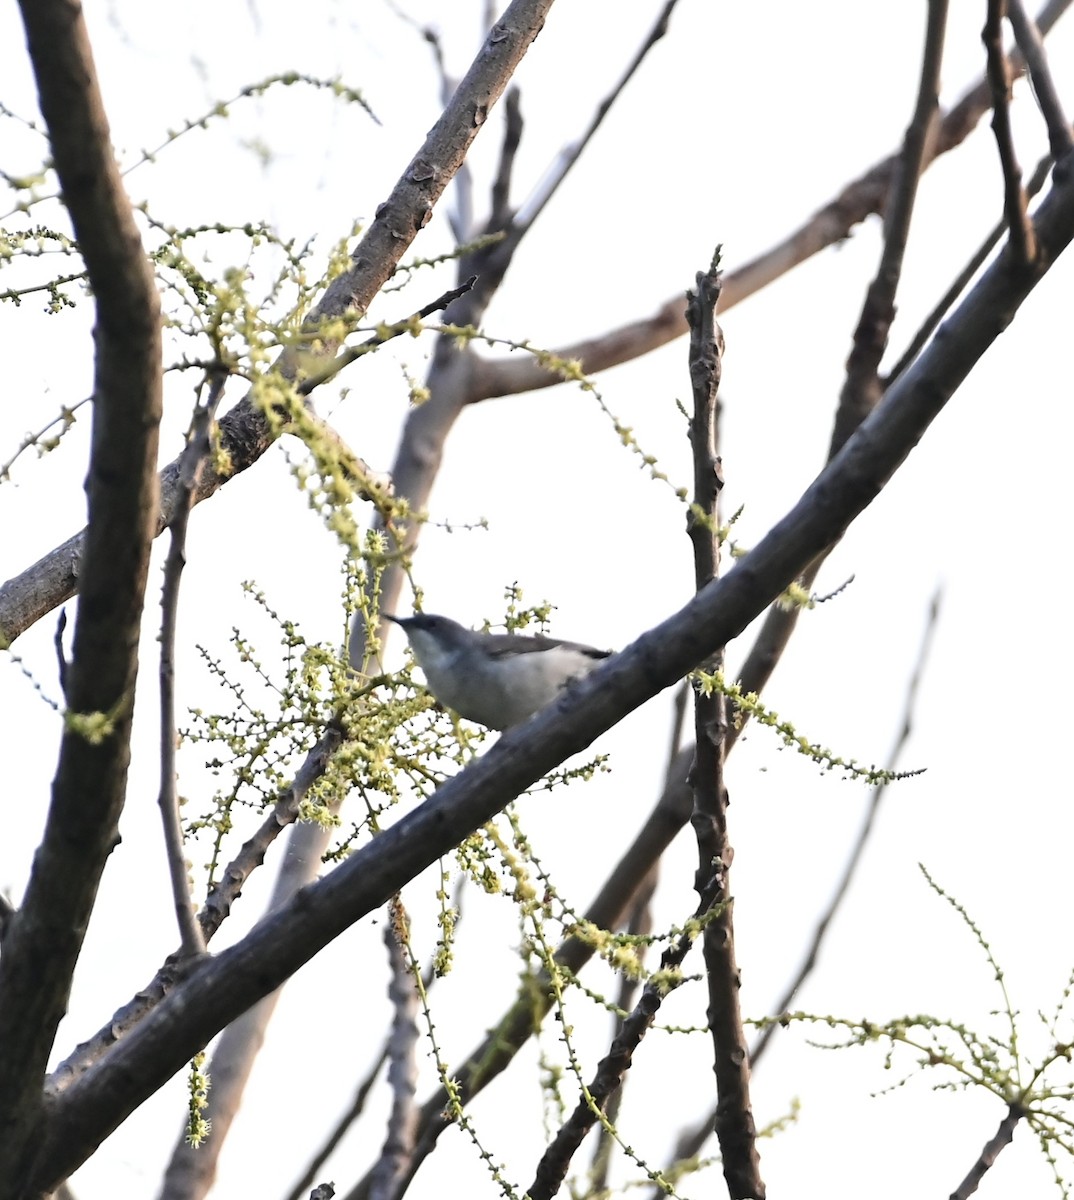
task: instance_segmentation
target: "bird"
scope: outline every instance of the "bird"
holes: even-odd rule
[[[445,616],[420,613],[407,618],[384,613],[384,617],[403,628],[430,691],[438,702],[469,720],[500,732],[523,722],[554,699],[570,681],[582,677],[613,653],[586,645],[539,635],[497,634],[474,631]]]

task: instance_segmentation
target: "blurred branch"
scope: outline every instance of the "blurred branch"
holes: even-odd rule
[[[414,1147],[417,1117],[415,1102],[417,1067],[415,1056],[419,1033],[416,1019],[419,1005],[418,994],[404,949],[409,936],[407,914],[398,895],[389,904],[390,918],[385,927],[384,938],[389,955],[391,973],[388,992],[393,1008],[392,1027],[388,1042],[388,1079],[392,1092],[392,1105],[387,1134],[380,1158],[371,1172],[370,1200],[394,1200],[398,1192],[399,1180],[405,1176]]]
[[[929,141],[934,141],[947,13],[947,0],[930,0],[924,49],[915,108],[892,174],[890,193],[885,205],[884,241],[879,266],[869,286],[854,336],[836,416],[830,456],[837,451],[879,400],[882,392],[878,368],[887,346],[890,328],[895,316],[895,303],[918,185],[928,154]]]
[[[1027,65],[1032,90],[1045,121],[1048,132],[1051,154],[1054,159],[1059,159],[1074,147],[1070,123],[1064,112],[1042,39],[1036,24],[1028,15],[1022,0],[1008,0],[1008,17],[1013,29],[1017,45]]]
[[[180,956],[191,957],[204,953],[205,941],[195,916],[186,861],[177,782],[175,700],[175,642],[181,576],[186,563],[185,545],[193,492],[204,463],[211,453],[211,428],[213,416],[223,392],[223,376],[213,376],[209,382],[209,394],[205,403],[197,403],[180,460],[179,493],[176,516],[171,529],[171,541],[164,568],[159,673],[161,745],[161,782],[159,799],[169,873],[180,938]]]
[[[539,186],[520,208],[517,218],[519,236],[533,225],[549,203],[600,127],[608,113],[638,70],[651,50],[667,33],[671,15],[679,0],[667,0],[655,23],[617,83],[599,104],[588,126],[581,137],[561,152],[556,162],[549,168]]]
[[[873,788],[865,818],[828,906],[818,922],[805,957],[794,977],[772,1011],[778,1014],[788,1010],[799,990],[815,968],[825,937],[849,890],[872,833],[880,807],[887,793],[888,783],[884,782]],[[908,687],[900,727],[887,760],[889,768],[894,771],[901,760],[904,749],[911,735],[920,685],[927,665],[940,613],[941,593],[937,592],[931,601],[925,631]],[[769,1043],[776,1027],[768,1023],[760,1033],[750,1053],[754,1066]]]
[[[1021,184],[1021,173],[1013,141],[1009,110],[1013,77],[1003,46],[1002,22],[1006,12],[1006,0],[988,0],[986,22],[982,35],[987,57],[987,74],[992,94],[993,119],[992,126],[997,146],[1004,183],[1004,209],[1010,233],[1010,249],[1021,264],[1031,263],[1036,257],[1037,249],[1028,213],[1026,196]]]
[[[976,1192],[987,1171],[993,1166],[1000,1152],[1011,1143],[1017,1125],[1027,1114],[1016,1104],[1012,1104],[999,1126],[996,1133],[984,1146],[978,1159],[962,1182],[951,1194],[950,1200],[965,1200]]]

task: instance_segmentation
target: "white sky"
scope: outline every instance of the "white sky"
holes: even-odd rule
[[[1064,749],[1069,740],[1066,511],[1070,407],[1071,262],[1058,263],[895,479],[832,556],[819,587],[855,584],[805,619],[765,699],[810,737],[864,761],[882,761],[893,738],[931,595],[943,585],[943,615],[904,764],[929,770],[890,794],[863,871],[800,1005],[860,1018],[930,1011],[984,1031],[1000,1000],[981,954],[951,910],[925,887],[917,862],[966,907],[990,940],[1033,1047],[1049,1044],[1027,1014],[1054,1008],[1072,964],[1068,860],[1073,830]],[[670,29],[524,247],[485,322],[489,332],[552,346],[648,313],[690,283],[720,241],[728,269],[773,243],[899,142],[916,89],[924,4],[734,5],[682,0]],[[383,125],[297,87],[251,101],[128,177],[131,195],[174,224],[263,220],[325,254],[356,220],[368,220],[439,111],[436,78],[421,40],[382,3],[322,6],[312,12],[193,1],[169,13],[124,1],[87,12],[114,137],[123,160],[268,73],[292,69],[360,86]],[[489,532],[425,531],[418,568],[428,607],[471,623],[500,612],[506,584],[558,605],[554,633],[619,647],[687,600],[692,573],[682,511],[667,489],[647,482],[589,396],[564,387],[478,406],[459,421],[432,502],[435,517],[461,523],[488,517]],[[874,222],[726,317],[723,444],[727,510],[746,505],[737,537],[753,544],[820,470],[857,310],[877,256]],[[764,1125],[802,1099],[800,1123],[761,1150],[769,1194],[891,1197],[955,1187],[1004,1113],[996,1100],[931,1092],[928,1076],[885,1098],[868,1099],[912,1068],[883,1073],[877,1052],[822,1055],[793,1033],[777,1040],[754,1080],[754,1115]],[[281,1194],[380,1046],[386,1012],[379,920],[349,932],[287,987],[245,1109],[224,1153],[216,1194]],[[731,775],[737,933],[745,1012],[761,1016],[791,974],[866,803],[862,788],[819,774],[757,730],[734,753]],[[250,577],[316,641],[338,638],[338,549],[288,479],[284,456],[282,446],[193,515],[183,623],[185,703],[203,702],[195,641],[223,654],[233,624],[271,638],[238,588]],[[145,982],[174,942],[158,826],[152,620],[148,628],[130,801],[60,1042],[64,1055]],[[600,741],[614,768],[590,786],[522,800],[523,819],[565,897],[584,908],[659,787],[671,703],[665,695]],[[527,127],[515,174],[517,200],[580,129],[643,35],[658,5],[561,2],[519,72]],[[896,352],[1001,211],[996,151],[985,122],[966,146],[927,172],[893,338]],[[8,403],[0,462],[24,435],[89,390],[91,305],[47,322],[33,299],[4,310]],[[0,849],[0,885],[20,895],[46,806],[59,724],[11,662],[0,667],[10,811]],[[438,1029],[450,1059],[467,1052],[512,995],[517,931],[509,905],[471,899],[454,974],[438,986]],[[44,462],[23,461],[0,491],[0,579],[21,570],[81,524],[86,421]],[[606,402],[677,482],[689,484],[688,446],[674,400],[689,398],[683,341],[599,380]],[[676,1096],[676,1120],[711,1105],[708,1043],[674,1039],[641,1050],[623,1134],[658,1167],[677,1129],[645,1097]],[[173,1084],[127,1123],[73,1182],[81,1200],[151,1194],[184,1111],[181,1084]],[[355,368],[345,403],[319,401],[351,445],[376,467],[388,467],[407,399],[395,357]],[[536,1162],[525,1106],[504,1119],[501,1089],[474,1107],[489,1147],[521,1191]],[[954,0],[944,76],[944,100],[954,100],[981,69],[984,5]],[[473,1150],[452,1131],[411,1192],[417,1198],[486,1186]],[[35,112],[14,5],[0,12],[0,100],[24,116]],[[1043,1191],[1049,1172],[1025,1129],[982,1187],[982,1196]],[[479,4],[408,6],[442,31],[451,67],[461,75],[477,42]],[[668,861],[656,919],[666,927],[691,911],[694,850],[686,834]],[[44,689],[56,696],[51,618],[15,647]],[[374,1157],[383,1128],[372,1123],[324,1173],[346,1187]],[[172,377],[161,456],[173,458],[188,414],[192,379]],[[0,166],[16,174],[40,161],[39,144],[0,120]],[[1027,90],[1017,92],[1019,155],[1028,171],[1045,145]],[[405,294],[386,297],[376,316],[400,317],[450,284],[427,274]],[[500,125],[491,120],[473,156],[480,212]],[[1074,64],[1070,17],[1049,43],[1061,91]],[[267,876],[250,885],[228,943],[260,913]],[[667,1021],[701,1022],[702,988],[674,999]],[[607,1029],[577,1009],[591,1074]],[[414,245],[426,257],[448,248],[442,219]],[[420,377],[431,341],[392,347]],[[183,789],[210,788],[187,760]],[[722,1186],[711,1178],[683,1184],[687,1196]],[[418,916],[429,885],[407,890]]]

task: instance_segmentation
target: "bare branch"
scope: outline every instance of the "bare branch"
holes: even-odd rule
[[[538,187],[520,208],[516,221],[520,232],[532,226],[555,194],[594,136],[608,113],[642,64],[650,51],[667,33],[671,15],[679,0],[667,0],[654,25],[615,86],[601,102],[581,138],[563,150]]]
[[[988,0],[987,17],[982,37],[986,49],[988,78],[992,93],[993,115],[992,126],[997,145],[1004,182],[1004,209],[1010,232],[1010,249],[1020,263],[1031,263],[1036,256],[1037,250],[1013,140],[1009,110],[1013,76],[1003,47],[1002,22],[1006,12],[1006,0]]]
[[[1042,38],[1036,24],[1029,18],[1022,0],[1007,0],[1008,18],[1012,26],[1017,44],[1027,65],[1032,89],[1047,126],[1052,157],[1057,160],[1074,147],[1070,124],[1065,114],[1048,61]]]
[[[965,1178],[951,1194],[950,1200],[965,1200],[975,1193],[987,1171],[993,1166],[1000,1152],[1011,1143],[1015,1129],[1026,1114],[1016,1105],[1011,1105],[993,1137],[984,1146],[978,1159]]]
[[[38,849],[23,903],[8,925],[0,971],[0,1125],[0,1197],[23,1197],[42,1118],[41,1080],[58,1024],[66,1010],[72,975],[107,857],[116,844],[125,792],[140,626],[157,494],[155,468],[161,407],[160,301],[115,161],[80,4],[72,0],[24,0],[21,9],[42,112],[48,127],[53,159],[93,293],[96,313],[92,443],[87,488],[89,518],[82,578],[84,597],[76,616],[73,657],[66,683],[68,713],[44,836]]]
[[[392,1107],[387,1134],[380,1158],[372,1171],[370,1192],[371,1200],[394,1200],[398,1192],[399,1181],[407,1176],[414,1147],[417,1115],[414,1099],[416,1090],[417,1066],[415,1056],[419,1033],[417,1024],[418,994],[403,947],[408,936],[408,918],[400,897],[395,896],[389,906],[390,919],[385,928],[384,939],[388,950],[391,969],[389,994],[393,1007],[392,1031],[389,1040],[388,1080],[393,1094]]]
[[[875,825],[876,818],[889,785],[886,781],[873,788],[865,818],[828,906],[818,921],[810,944],[798,971],[772,1010],[781,1014],[789,1008],[798,992],[815,967],[828,930],[851,885]],[[927,665],[940,612],[941,593],[937,592],[930,605],[926,627],[906,695],[902,720],[887,761],[892,772],[897,768],[912,730],[919,688]],[[766,1024],[751,1051],[751,1060],[755,1065],[767,1046],[776,1027]]]
[[[935,129],[947,12],[947,0],[930,0],[924,52],[915,107],[892,177],[890,193],[886,203],[883,251],[876,275],[869,286],[856,330],[835,422],[831,453],[835,453],[879,400],[882,392],[878,368],[888,343],[889,331],[895,315],[895,301],[917,188]]]
[[[512,86],[507,93],[504,106],[505,116],[505,128],[499,163],[491,194],[491,209],[487,227],[493,230],[506,230],[512,218],[510,207],[510,189],[515,158],[520,145],[523,129],[519,88]]]
[[[749,1090],[750,1064],[740,1008],[740,974],[736,960],[730,870],[733,857],[727,822],[728,797],[724,771],[728,726],[726,697],[717,689],[695,695],[695,754],[689,777],[695,801],[691,818],[699,850],[694,889],[709,900],[703,942],[708,998],[707,1018],[712,1039],[718,1100],[716,1130],[721,1148],[724,1177],[732,1200],[763,1200],[766,1191],[761,1176]],[[689,433],[694,466],[694,501],[687,524],[694,552],[696,590],[700,592],[718,578],[720,557],[719,496],[723,483],[717,449],[717,399],[724,339],[714,315],[720,292],[718,251],[708,272],[697,274],[696,291],[688,293],[686,313],[690,332],[689,364],[694,401]],[[722,669],[725,647],[719,646],[703,665],[710,673]]]
[[[187,436],[187,444],[180,458],[180,498],[171,531],[171,542],[164,569],[160,663],[161,786],[158,803],[161,811],[169,872],[180,937],[180,954],[186,958],[204,953],[205,941],[195,915],[184,848],[176,770],[175,673],[175,641],[180,583],[185,561],[185,544],[192,497],[203,465],[211,453],[211,423],[223,389],[223,377],[211,379],[209,396],[205,404],[198,403]]]
[[[1004,217],[990,232],[916,331],[906,350],[884,379],[885,390],[901,375],[929,341],[944,318],[987,261],[992,252],[999,243],[1008,226]],[[1040,191],[1047,179],[1053,163],[1051,156],[1046,156],[1039,163],[1026,188],[1027,198],[1032,198]]]

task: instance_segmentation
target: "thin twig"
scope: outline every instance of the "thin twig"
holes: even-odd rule
[[[626,922],[627,932],[644,937],[652,930],[652,901],[660,876],[660,856],[654,856],[638,885]],[[670,741],[665,772],[666,785],[670,786],[680,770],[680,749],[691,688],[685,681],[677,691],[674,699]],[[599,1196],[606,1186],[614,1140],[607,1126],[602,1123],[598,1133],[590,1173],[590,1192]],[[629,1011],[634,1005],[639,982],[632,975],[623,972],[615,1007],[621,1012]],[[621,1105],[626,1080],[623,1085],[612,1094],[606,1107],[606,1115],[610,1125],[615,1125]],[[647,946],[645,941],[638,941],[636,953],[640,964],[644,962]],[[622,1032],[622,1019],[616,1016],[613,1037]]]
[[[987,75],[991,91],[993,112],[992,126],[997,146],[1004,183],[1004,209],[1010,231],[1010,246],[1017,261],[1022,264],[1033,263],[1037,253],[1035,236],[1028,214],[1026,197],[1022,186],[1020,169],[1013,141],[1009,108],[1011,96],[1012,75],[1003,44],[1002,22],[1006,12],[1006,0],[988,0],[986,23],[982,32],[982,40],[986,49]]]
[[[906,350],[884,379],[885,391],[907,369],[931,338],[946,314],[950,311],[999,243],[1008,226],[1005,216],[996,224],[916,331]],[[1046,155],[1039,162],[1026,188],[1026,196],[1030,199],[1036,195],[1044,185],[1053,164],[1052,155]]]
[[[335,377],[345,368],[374,349],[397,337],[414,331],[415,324],[434,313],[445,309],[454,301],[471,290],[477,281],[477,276],[471,276],[461,284],[445,292],[406,318],[395,322],[382,324],[375,333],[364,341],[348,348],[334,358],[316,374],[306,377],[296,389],[299,394],[305,396]]]
[[[57,662],[58,678],[62,694],[66,697],[67,689],[68,662],[63,642],[63,636],[67,623],[66,608],[61,609],[53,639]]]
[[[520,145],[524,124],[522,116],[519,88],[513,85],[506,93],[504,106],[505,126],[498,167],[491,191],[491,208],[488,225],[495,230],[506,230],[512,218],[510,207],[510,188],[516,155]]]
[[[616,84],[600,103],[581,138],[561,151],[555,163],[549,167],[539,185],[521,207],[516,218],[517,227],[521,230],[531,227],[546,207],[586,148],[601,125],[607,114],[644,61],[649,52],[667,33],[672,12],[678,0],[666,0],[664,7],[646,38]]]
[[[1051,155],[1057,161],[1074,147],[1074,142],[1069,121],[1065,114],[1037,25],[1028,15],[1022,0],[1007,0],[1008,16],[1018,46],[1027,65],[1032,90],[1045,121],[1048,132]]]
[[[342,729],[335,723],[331,723],[316,744],[311,748],[289,787],[285,789],[258,829],[244,844],[222,872],[207,897],[198,919],[205,937],[211,938],[229,914],[233,902],[239,896],[252,871],[263,864],[267,850],[283,831],[297,820],[303,802],[311,787],[324,776],[332,757],[343,742]]]
[[[816,966],[827,932],[850,888],[873,830],[880,807],[887,793],[888,783],[884,781],[873,789],[864,821],[827,907],[817,923],[814,934],[800,967],[773,1009],[778,1014],[789,1009],[796,995]],[[887,761],[891,770],[895,770],[911,735],[919,690],[929,658],[940,612],[942,593],[938,591],[931,600],[926,626],[906,695],[900,726]],[[755,1066],[767,1046],[776,1027],[769,1023],[760,1033],[751,1051],[751,1059]]]
[[[918,90],[914,109],[893,173],[885,206],[884,239],[879,266],[869,286],[855,332],[837,412],[830,454],[834,454],[880,399],[882,391],[878,368],[887,346],[890,328],[895,316],[895,303],[918,185],[935,134],[948,0],[930,0]]]
[[[330,1156],[364,1111],[367,1098],[389,1056],[390,1032],[377,1059],[360,1083],[348,1108],[339,1118],[311,1159],[302,1177],[283,1200],[300,1200],[305,1191],[319,1174]],[[434,962],[428,965],[422,973],[422,988],[427,994],[437,979]],[[452,902],[458,914],[456,918],[456,932],[461,918],[461,896],[466,878],[464,874],[459,880]]]
[[[605,1111],[611,1095],[619,1088],[631,1064],[634,1053],[652,1024],[664,1000],[684,980],[678,971],[697,937],[697,927],[712,915],[717,883],[715,873],[710,873],[710,887],[702,893],[701,899],[687,928],[662,954],[658,971],[646,985],[637,1004],[625,1020],[608,1053],[598,1066],[592,1082],[584,1088],[582,1096],[568,1120],[564,1123],[538,1163],[534,1179],[527,1191],[529,1200],[549,1200],[559,1191],[574,1153],[595,1123],[606,1121]]]
[[[186,561],[185,551],[187,530],[193,495],[203,466],[211,452],[211,429],[213,418],[223,392],[223,375],[211,377],[207,401],[196,405],[180,462],[177,510],[171,529],[170,545],[164,568],[159,664],[161,781],[158,802],[161,814],[173,901],[180,935],[180,955],[193,958],[205,952],[205,941],[195,914],[185,853],[176,771],[175,645],[181,577]]]

